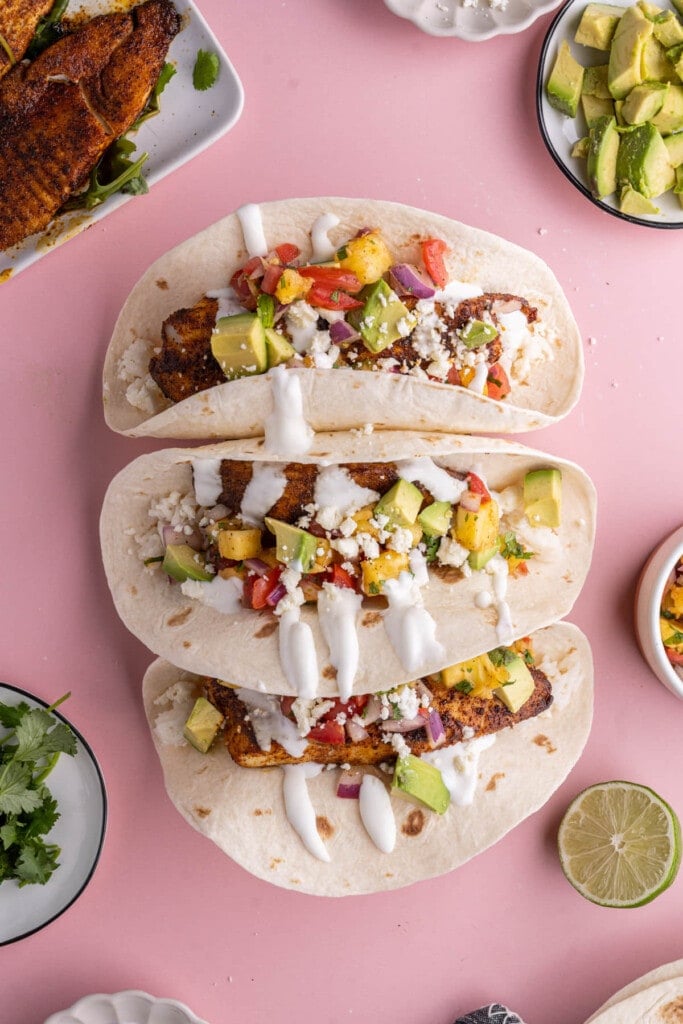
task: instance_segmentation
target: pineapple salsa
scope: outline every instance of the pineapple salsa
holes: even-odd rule
[[[683,679],[683,558],[679,558],[662,598],[660,625],[661,633],[666,655],[676,671]]]

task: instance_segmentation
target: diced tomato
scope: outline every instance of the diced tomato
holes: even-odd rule
[[[469,472],[467,476],[467,481],[469,489],[472,493],[480,495],[483,502],[490,501],[491,497],[482,479],[472,472]]]
[[[674,648],[666,647],[665,650],[668,658],[671,663],[678,666],[683,666],[683,652],[677,652]]]
[[[362,301],[355,299],[344,291],[315,283],[306,296],[307,301],[311,306],[321,308],[333,310],[346,310],[362,308],[364,304]]]
[[[282,570],[281,566],[276,566],[265,575],[248,574],[244,582],[244,602],[246,606],[256,610],[260,610],[267,606],[267,598],[278,584]]]
[[[357,589],[354,577],[345,569],[340,565],[334,562],[327,570],[325,574],[325,581],[333,584],[342,588]]]
[[[486,393],[488,397],[498,400],[510,393],[511,388],[509,380],[507,375],[501,364],[496,363],[489,368],[486,385]]]
[[[358,292],[362,286],[356,274],[342,268],[318,266],[306,266],[298,269],[301,275],[312,279],[315,284],[332,290],[337,289],[352,293]]]
[[[320,721],[324,722],[335,721],[340,714],[344,714],[348,718],[360,713],[366,705],[369,699],[369,695],[357,695],[344,702],[338,699],[334,701],[334,706],[321,717]]]
[[[234,290],[241,304],[247,309],[253,311],[256,309],[258,290],[258,285],[245,275],[244,269],[236,272],[230,280],[230,285]]]
[[[448,276],[443,257],[448,248],[445,242],[439,239],[431,238],[421,242],[422,257],[425,267],[429,275],[438,287],[444,287],[448,280]]]
[[[306,739],[336,745],[343,745],[346,740],[345,730],[343,725],[334,721],[327,721],[323,722],[318,722],[307,734]]]
[[[265,270],[264,260],[260,256],[256,256],[249,259],[242,269],[244,276],[250,279],[256,279],[262,276]]]
[[[295,245],[290,243],[283,243],[275,248],[275,253],[282,264],[290,264],[299,256],[300,252],[299,248]]]
[[[283,273],[284,268],[279,265],[272,264],[267,267],[261,283],[261,289],[264,293],[272,295],[275,293],[278,284]]]
[[[446,379],[448,384],[455,385],[460,385],[462,384],[460,373],[457,367],[452,366],[449,371]]]

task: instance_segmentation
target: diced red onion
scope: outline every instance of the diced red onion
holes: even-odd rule
[[[282,583],[278,583],[266,597],[266,602],[269,606],[274,607],[278,604],[281,599],[286,595],[287,591],[285,585]]]
[[[223,504],[219,504],[207,510],[207,518],[213,523],[228,517],[228,508]]]
[[[249,571],[254,572],[260,576],[264,576],[268,574],[272,567],[262,560],[255,557],[244,559],[244,565]]]
[[[411,719],[400,719],[398,720],[390,719],[381,723],[382,731],[392,733],[407,733],[426,726],[426,721],[425,717],[419,715]]]
[[[375,695],[371,695],[361,715],[364,725],[369,725],[381,719],[382,705],[380,698]]]
[[[266,269],[268,265],[265,260],[261,257],[259,257],[259,262],[254,269],[247,277],[251,280],[257,280],[263,277]]]
[[[428,702],[431,702],[433,695],[432,691],[427,686],[422,679],[421,679],[416,682],[416,687],[415,685],[416,692],[420,698],[427,698]]]
[[[191,533],[186,534],[183,528],[176,530],[172,525],[165,525],[163,528],[163,541],[166,546],[173,545],[185,544],[197,551],[201,551],[203,547],[203,542],[201,534],[197,528],[193,527]]]
[[[431,747],[437,747],[445,741],[446,737],[443,722],[438,711],[432,709],[429,712],[425,724],[429,742]]]
[[[390,282],[399,295],[412,295],[419,299],[426,299],[435,296],[435,289],[419,269],[411,264],[396,264],[389,269]]]
[[[352,742],[360,742],[368,738],[368,733],[366,729],[352,718],[347,721],[345,725],[346,734]]]
[[[354,341],[360,338],[359,332],[355,331],[351,325],[341,318],[330,324],[329,329],[330,339],[336,344]]]
[[[459,500],[460,506],[467,511],[474,512],[478,512],[481,504],[481,495],[480,495],[469,490],[464,491]]]
[[[358,799],[362,781],[362,773],[357,771],[344,771],[340,777],[337,789],[337,796],[343,798]]]

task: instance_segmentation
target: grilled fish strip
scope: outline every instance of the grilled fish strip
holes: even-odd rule
[[[2,0],[0,7],[0,36],[5,45],[0,44],[0,79],[6,74],[12,66],[21,60],[32,40],[39,22],[53,7],[55,0]]]
[[[204,685],[205,697],[225,715],[224,735],[227,748],[234,761],[242,767],[259,768],[308,762],[324,764],[374,765],[396,760],[396,749],[382,737],[383,725],[380,721],[367,726],[368,737],[361,741],[333,745],[310,740],[301,758],[292,757],[274,740],[269,751],[262,750],[257,744],[253,729],[247,718],[247,710],[234,690],[215,680],[207,680]],[[499,700],[468,696],[454,689],[430,684],[432,695],[431,707],[441,716],[446,736],[444,747],[460,741],[500,731],[541,714],[552,704],[551,684],[541,670],[531,667],[535,685],[534,692],[517,713],[512,713]],[[402,734],[412,754],[419,755],[431,750],[425,728]]]
[[[108,146],[126,131],[140,114],[163,65],[170,42],[180,29],[180,20],[170,0],[150,0],[128,13],[105,15],[92,20],[44,51],[31,65],[13,67],[0,84],[0,249],[4,249],[45,228],[66,200],[87,182],[88,175]]]

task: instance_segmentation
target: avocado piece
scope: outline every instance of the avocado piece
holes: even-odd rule
[[[265,341],[266,347],[268,368],[274,367],[283,363],[294,357],[296,350],[284,336],[272,328],[265,328]]]
[[[347,318],[360,333],[366,348],[373,353],[380,352],[406,334],[414,319],[411,313],[383,278],[363,288],[358,297],[365,303],[361,309],[352,311]]]
[[[668,84],[657,82],[650,82],[634,87],[623,102],[622,114],[626,122],[633,125],[643,123],[652,119],[660,110],[665,100],[669,88]]]
[[[666,50],[666,56],[668,60],[673,68],[675,76],[675,81],[679,84],[683,76],[683,44],[678,44]]]
[[[673,167],[676,168],[683,163],[683,132],[671,135],[663,139],[667,148],[669,159]]]
[[[380,499],[374,509],[374,517],[386,516],[392,526],[408,527],[415,523],[423,501],[423,494],[413,483],[401,478]]]
[[[451,531],[457,541],[470,552],[487,552],[497,544],[498,540],[499,518],[499,510],[496,502],[491,500],[481,504],[478,512],[472,512],[459,505],[456,510],[455,526]]]
[[[582,89],[584,69],[573,56],[567,41],[563,40],[559,47],[556,59],[546,86],[546,94],[551,105],[562,113],[575,118],[577,111]]]
[[[508,648],[499,648],[489,653],[493,663],[502,665],[507,673],[507,681],[493,690],[494,694],[513,714],[519,711],[536,689],[534,679],[523,658],[514,651]]]
[[[664,47],[653,36],[646,40],[641,57],[641,81],[679,83],[680,80],[673,62],[670,60]]]
[[[599,50],[609,50],[611,41],[618,23],[623,14],[623,8],[612,5],[597,3],[589,3],[584,10],[574,37],[576,43],[592,47]]]
[[[572,148],[570,155],[575,158],[586,159],[589,151],[589,140],[588,135],[576,141]]]
[[[619,210],[627,214],[640,215],[657,214],[661,211],[652,202],[633,189],[630,185],[626,185],[621,189]]]
[[[555,468],[545,468],[528,472],[524,479],[523,490],[524,510],[529,523],[533,526],[559,527],[561,520],[562,482],[561,470]]]
[[[224,717],[220,711],[204,697],[198,697],[184,726],[183,735],[186,740],[201,753],[207,753],[224,721]]]
[[[615,99],[624,99],[629,91],[642,82],[642,55],[646,40],[653,34],[653,24],[637,6],[626,8],[616,27],[610,51],[608,70],[608,84],[610,92]]]
[[[252,528],[238,529],[221,529],[217,535],[217,543],[220,556],[224,558],[236,561],[242,561],[247,558],[254,558],[261,552],[262,546],[261,530],[257,528]]]
[[[228,380],[265,372],[268,364],[266,347],[265,332],[262,322],[255,313],[244,313],[219,318],[211,337],[211,352]]]
[[[651,122],[637,126],[622,135],[617,160],[617,178],[620,185],[630,184],[633,189],[649,199],[655,198],[672,187],[675,177],[674,170],[668,158],[668,151],[660,134]]]
[[[471,569],[476,570],[480,570],[484,568],[491,558],[495,556],[499,551],[499,547],[497,544],[488,549],[479,551],[474,550],[469,552],[468,559],[468,563]]]
[[[673,191],[678,196],[679,204],[683,208],[683,165],[682,165],[675,168],[675,182]]]
[[[450,528],[453,509],[451,503],[444,501],[435,501],[424,509],[417,517],[417,521],[422,528],[423,532],[429,537],[440,537],[445,535]]]
[[[683,85],[671,84],[668,90],[662,108],[652,120],[652,125],[663,135],[673,134],[683,129]]]
[[[654,35],[658,42],[667,49],[671,48],[683,43],[683,26],[673,11],[664,11],[655,19],[654,28]]]
[[[645,15],[648,18],[654,22],[663,12],[662,8],[650,3],[645,0],[637,0],[637,5]]]
[[[180,582],[187,580],[194,580],[207,582],[213,580],[214,576],[205,569],[205,556],[186,544],[169,544],[166,548],[162,564],[162,569],[167,575]]]
[[[683,16],[683,0],[671,0],[672,5],[679,15]]]
[[[319,538],[298,527],[266,516],[265,524],[269,531],[276,536],[276,554],[277,560],[302,573],[308,573],[315,563],[317,549],[319,545]]]
[[[439,770],[434,766],[411,754],[397,758],[392,784],[392,790],[413,798],[439,814],[445,813],[450,804],[450,795]]]
[[[587,161],[587,173],[591,189],[594,195],[600,198],[610,195],[615,191],[617,182],[616,170],[620,140],[615,117],[599,117],[589,129],[589,147]]]
[[[600,117],[615,117],[614,100],[597,97],[584,93],[581,97],[581,104],[587,126],[590,130]]]
[[[477,348],[494,340],[498,337],[498,329],[491,323],[478,320],[470,320],[459,333],[460,338],[468,349],[472,349]]]
[[[603,99],[610,99],[612,98],[608,85],[608,64],[590,66],[585,69],[582,90],[582,94],[590,95]]]

